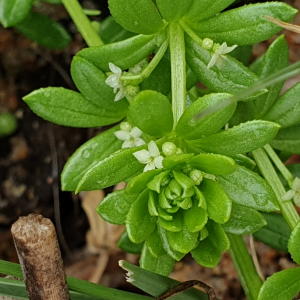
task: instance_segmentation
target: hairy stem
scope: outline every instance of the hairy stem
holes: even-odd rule
[[[242,236],[227,233],[228,239],[229,237],[231,247],[229,251],[231,257],[240,279],[245,293],[248,300],[256,300],[258,296],[260,289],[262,285],[262,281],[259,276],[257,272],[243,240]]]
[[[92,26],[90,21],[84,12],[77,0],[62,0],[62,2],[71,17],[75,24],[78,30],[81,34],[86,42],[88,46],[100,46],[104,44],[100,37],[97,33]]]
[[[282,197],[286,192],[286,191],[281,182],[271,162],[264,149],[261,148],[256,150],[252,151],[253,156],[262,174],[273,190],[277,198],[278,205],[280,210],[291,229],[293,230],[300,219],[298,214],[292,202],[293,201],[282,201]]]
[[[171,60],[172,86],[172,105],[174,121],[174,129],[179,119],[183,113],[186,107],[186,72],[185,49],[184,32],[178,22],[174,22],[169,25],[170,50]]]

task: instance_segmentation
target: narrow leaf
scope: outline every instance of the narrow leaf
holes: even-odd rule
[[[298,222],[298,223],[292,232],[289,239],[288,246],[289,253],[290,253],[293,260],[299,265],[300,263],[300,222]]]
[[[129,238],[126,229],[125,231],[120,238],[117,245],[119,248],[125,252],[133,254],[141,254],[144,242],[140,243],[137,244],[132,242]]]

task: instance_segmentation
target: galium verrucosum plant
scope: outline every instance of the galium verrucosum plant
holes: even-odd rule
[[[142,0],[124,3],[120,0],[109,0],[110,13],[123,28],[134,33],[133,37],[114,43],[83,49],[73,59],[71,69],[72,77],[80,93],[60,88],[49,88],[37,90],[24,98],[30,107],[43,118],[62,125],[82,127],[102,126],[122,122],[92,139],[78,149],[68,161],[62,173],[62,189],[78,191],[102,189],[122,181],[128,182],[126,189],[109,194],[99,206],[97,210],[104,219],[115,224],[126,224],[126,231],[119,244],[121,248],[141,253],[140,265],[144,268],[162,274],[169,274],[176,260],[191,252],[197,262],[208,267],[213,267],[218,263],[221,253],[231,248],[232,253],[237,257],[236,262],[242,273],[250,273],[257,279],[255,284],[246,279],[244,284],[249,288],[248,296],[256,298],[261,283],[251,263],[240,262],[239,258],[248,257],[236,244],[241,243],[240,235],[252,233],[266,224],[265,220],[258,211],[278,211],[278,201],[282,198],[269,180],[269,175],[262,172],[272,189],[262,177],[252,170],[256,163],[246,154],[251,151],[259,166],[264,162],[255,151],[274,139],[280,128],[276,118],[249,117],[247,107],[245,121],[240,106],[255,106],[260,114],[259,103],[268,101],[273,91],[262,89],[243,99],[242,104],[233,103],[214,112],[197,118],[200,113],[221,103],[236,93],[258,81],[265,73],[256,74],[240,62],[235,57],[245,60],[245,55],[240,55],[239,49],[247,50],[247,46],[265,40],[278,32],[280,28],[267,20],[265,14],[283,21],[290,21],[297,11],[286,4],[278,2],[250,5],[223,12],[234,0],[209,1],[205,0]],[[206,95],[201,97],[195,85],[199,79],[207,88]],[[276,58],[272,57],[264,63],[277,64]],[[274,100],[269,106],[266,112],[273,107]]]

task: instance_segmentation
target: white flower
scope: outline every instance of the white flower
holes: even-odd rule
[[[300,207],[300,180],[297,176],[293,182],[292,189],[288,191],[285,195],[283,195],[282,199],[283,201],[287,201],[293,199],[295,204]]]
[[[221,69],[223,62],[223,61],[226,57],[225,58],[224,54],[227,54],[234,50],[237,46],[238,45],[231,46],[233,47],[228,47],[226,42],[224,42],[215,52],[212,57],[207,67],[209,69],[215,65],[220,69]]]
[[[145,141],[139,137],[142,135],[142,131],[137,127],[133,127],[127,122],[122,122],[120,128],[121,126],[121,130],[119,131],[114,132],[114,134],[119,140],[123,140],[125,142],[122,144],[122,148],[130,148],[143,145],[145,144]]]
[[[122,70],[111,62],[109,62],[109,67],[111,71],[113,74],[109,76],[108,77],[105,82],[108,85],[114,89],[114,93],[117,93],[115,97],[114,101],[118,101],[125,97],[125,91],[120,79],[122,74]]]
[[[163,168],[162,162],[164,158],[161,156],[158,148],[154,141],[151,141],[148,145],[148,151],[144,149],[136,152],[132,154],[137,158],[137,159],[140,163],[145,164],[144,172],[155,169],[155,168],[159,169]]]

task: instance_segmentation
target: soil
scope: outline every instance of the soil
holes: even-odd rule
[[[45,3],[34,9],[44,12],[64,25],[72,35],[74,41],[63,51],[51,51],[38,46],[21,35],[14,29],[5,29],[0,26],[0,112],[9,112],[15,115],[18,121],[18,130],[11,135],[0,139],[0,259],[17,262],[18,260],[10,232],[11,225],[21,216],[37,213],[49,218],[58,226],[58,232],[67,273],[79,278],[88,279],[95,274],[95,265],[100,257],[109,258],[108,262],[101,266],[106,270],[99,278],[99,284],[125,290],[138,291],[134,287],[126,282],[124,276],[125,272],[118,267],[118,259],[124,259],[133,263],[138,263],[138,257],[120,252],[115,245],[103,243],[96,249],[91,249],[91,242],[87,248],[86,237],[89,226],[89,221],[82,207],[80,198],[72,193],[60,191],[59,175],[69,156],[81,145],[102,129],[81,129],[59,126],[45,121],[34,114],[22,100],[23,96],[38,88],[50,86],[59,86],[74,89],[69,70],[72,58],[78,51],[86,46],[67,14],[62,5],[50,5]],[[219,265],[213,269],[206,269],[196,264],[190,256],[185,257],[183,261],[177,263],[171,277],[181,281],[196,279],[203,281],[215,289],[218,297],[224,300],[245,299],[239,280],[228,253],[225,253]],[[289,268],[294,265],[287,254],[274,250],[256,240],[255,245],[262,272],[266,277],[277,271]],[[289,42],[291,63],[299,60],[300,34],[284,31]],[[83,1],[85,8],[96,8],[102,11],[101,19],[108,15],[107,1]],[[272,40],[254,46],[252,59],[264,53]],[[286,89],[299,82],[300,76],[287,81]],[[300,9],[299,1],[288,1],[290,5]],[[294,24],[300,24],[300,14],[294,20]],[[60,226],[56,221],[60,218],[63,237],[60,233]],[[300,159],[294,156],[294,161]]]

